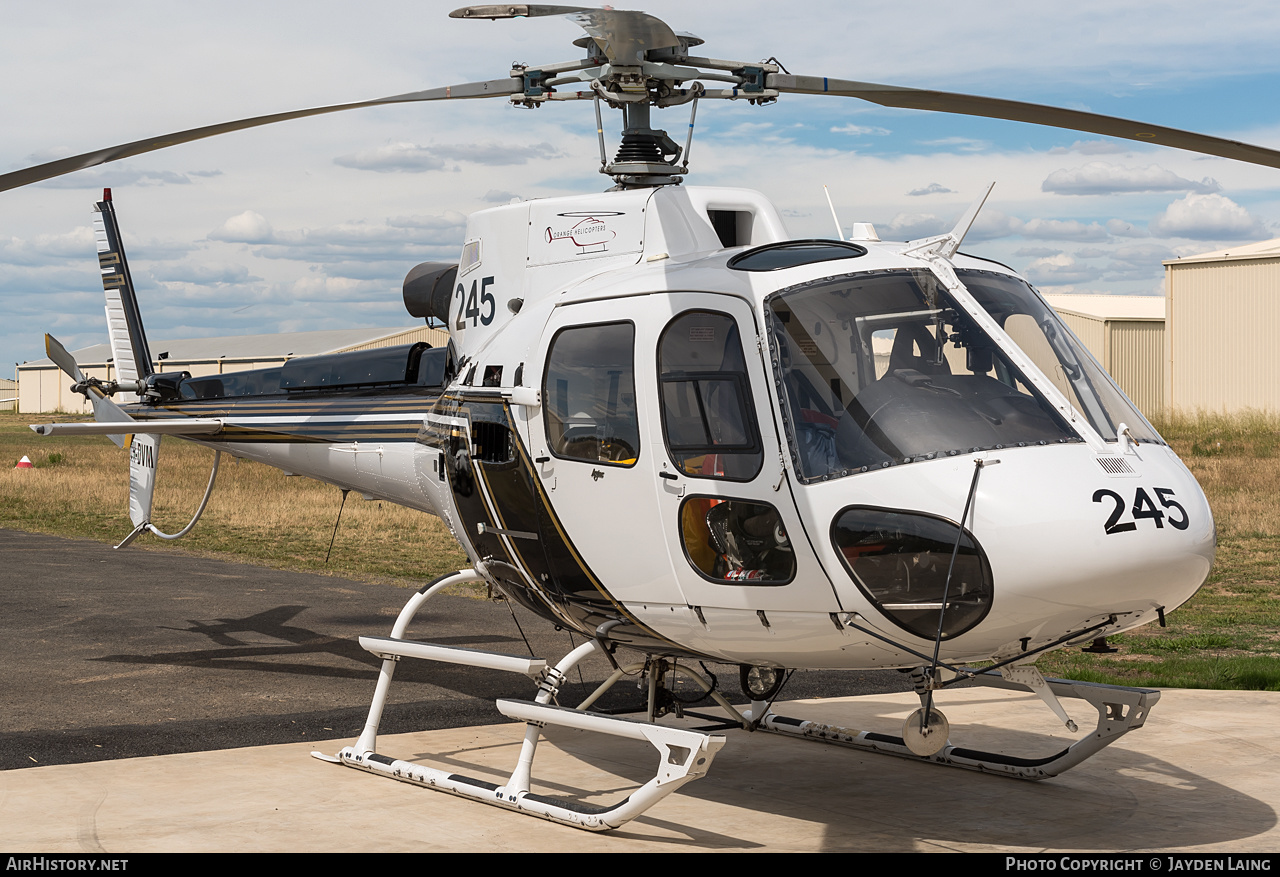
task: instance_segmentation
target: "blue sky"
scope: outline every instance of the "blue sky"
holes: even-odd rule
[[[522,110],[491,100],[363,110],[228,135],[92,169],[0,197],[0,363],[40,358],[45,330],[74,348],[106,340],[89,214],[104,185],[112,188],[150,336],[167,338],[411,324],[398,295],[404,273],[420,260],[456,258],[467,213],[508,200],[601,190],[591,106],[585,102]],[[964,249],[1007,263],[1046,291],[1159,293],[1164,259],[1280,235],[1280,171],[1051,129],[939,114],[887,110],[847,99],[791,96],[770,107],[704,102],[699,111],[690,184],[756,187],[775,201],[796,236],[830,235],[832,228],[821,186],[829,185],[843,222],[872,221],[884,239],[916,237],[946,229],[989,181],[998,184]],[[174,130],[259,114],[504,76],[512,61],[546,63],[577,58],[578,26],[559,18],[477,23],[446,18],[452,3],[409,0],[355,5],[331,2],[32,4],[3,0],[6,26],[0,33],[0,108],[5,120],[0,166],[4,170]],[[1036,4],[922,2],[893,5],[805,3],[781,18],[777,3],[692,4],[660,0],[642,8],[704,39],[706,56],[752,61],[774,55],[793,72],[980,94],[1091,110],[1280,148],[1280,109],[1270,97],[1280,91],[1280,14],[1271,3],[1236,2],[1207,15],[1203,4],[1163,2]],[[687,112],[673,108],[655,116],[670,131],[682,131]]]

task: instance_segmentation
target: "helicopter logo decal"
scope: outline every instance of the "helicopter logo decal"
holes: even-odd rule
[[[607,217],[626,215],[620,212],[578,213],[557,213],[557,217],[580,220],[571,227],[557,230],[549,225],[545,230],[547,244],[562,240],[568,240],[576,247],[578,255],[607,252],[609,243],[617,237],[616,232],[609,228]]]

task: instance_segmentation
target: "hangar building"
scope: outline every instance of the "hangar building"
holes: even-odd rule
[[[1166,335],[1164,362],[1164,399],[1166,407],[1187,412],[1202,410],[1230,413],[1248,409],[1280,411],[1280,347],[1273,336],[1280,324],[1280,238],[1165,261],[1168,321],[1171,331]]]

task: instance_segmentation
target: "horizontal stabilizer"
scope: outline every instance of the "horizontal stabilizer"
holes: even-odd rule
[[[223,429],[224,421],[216,419],[189,418],[166,420],[136,421],[128,423],[126,432],[133,434],[164,435],[204,435],[216,433]],[[31,424],[30,429],[43,436],[60,435],[104,435],[122,432],[122,423],[49,423],[47,424]]]

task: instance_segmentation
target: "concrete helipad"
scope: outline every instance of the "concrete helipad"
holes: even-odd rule
[[[1166,691],[1145,726],[1059,778],[1031,783],[767,735],[732,732],[707,777],[692,783],[619,831],[594,835],[308,758],[311,748],[333,752],[350,740],[282,745],[13,770],[0,773],[0,827],[12,852],[285,851],[1102,851],[1274,852],[1280,849],[1280,742],[1272,731],[1280,708],[1279,693]],[[653,775],[657,755],[648,745],[551,728],[534,763],[535,792],[602,802],[615,800]],[[1057,751],[1068,736],[1045,707],[1032,697],[978,689],[947,692],[938,701],[950,718],[954,743],[1029,755]],[[523,726],[507,724],[385,736],[379,751],[501,782],[514,763]],[[912,695],[884,695],[786,703],[779,712],[851,727],[892,731],[918,703]],[[1094,725],[1083,704],[1067,703],[1085,733]]]

